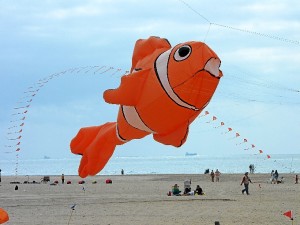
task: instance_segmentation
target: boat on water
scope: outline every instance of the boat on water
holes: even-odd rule
[[[185,156],[197,156],[197,153],[191,153],[187,152],[186,151]]]

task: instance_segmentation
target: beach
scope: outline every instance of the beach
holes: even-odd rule
[[[284,178],[284,184],[269,184],[270,174],[249,174],[253,183],[249,185],[250,196],[242,193],[243,186],[240,185],[243,174],[221,174],[220,182],[212,182],[209,175],[200,174],[134,175],[124,175],[102,175],[83,179],[77,176],[71,176],[65,175],[65,183],[62,185],[60,175],[50,176],[50,182],[44,183],[39,183],[43,176],[3,176],[0,188],[0,207],[4,209],[9,213],[10,219],[6,224],[17,225],[40,225],[60,224],[87,225],[111,225],[115,224],[134,225],[154,224],[159,225],[173,224],[184,225],[202,224],[209,225],[218,221],[222,224],[237,224],[241,225],[258,224],[274,225],[291,224],[290,219],[282,214],[287,211],[293,210],[294,215],[294,224],[299,224],[300,206],[300,184],[295,184],[295,174],[281,174]],[[183,192],[183,184],[184,180],[190,180],[193,191],[198,183],[203,189],[206,195],[192,196],[168,196],[167,194],[176,182]],[[107,179],[113,180],[111,184],[106,184]],[[85,180],[85,184],[78,184],[80,180]],[[54,181],[58,181],[58,185],[52,185]],[[17,184],[19,190],[14,190]],[[16,184],[10,182],[21,182]],[[71,184],[66,183],[71,180]],[[74,210],[70,209],[73,205]]]

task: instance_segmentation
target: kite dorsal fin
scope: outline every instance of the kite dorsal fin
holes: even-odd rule
[[[147,56],[152,54],[155,50],[160,49],[166,49],[166,50],[171,48],[171,46],[168,40],[163,38],[152,36],[147,39],[140,39],[136,41],[133,53],[132,60],[132,69],[136,67],[137,62],[141,60]]]

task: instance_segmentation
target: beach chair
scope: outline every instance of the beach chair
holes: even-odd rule
[[[41,178],[41,182],[44,183],[46,183],[50,181],[50,176],[43,176],[45,177]]]

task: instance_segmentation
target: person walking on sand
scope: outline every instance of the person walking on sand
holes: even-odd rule
[[[220,173],[221,174],[219,170],[217,169],[215,172],[216,182],[219,182],[220,177]]]
[[[249,183],[252,183],[251,179],[248,177],[248,173],[247,171],[242,179],[241,185],[244,184],[244,190],[243,188],[242,193],[243,195],[245,191],[248,196],[249,194]]]

